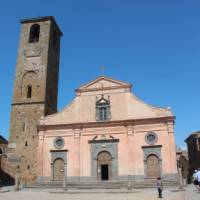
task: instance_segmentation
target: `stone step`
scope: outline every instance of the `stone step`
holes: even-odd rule
[[[71,189],[76,189],[81,190],[81,189],[85,190],[90,189],[115,189],[132,188],[154,188],[156,185],[156,180],[144,180],[142,181],[113,181],[93,182],[70,182],[66,183],[66,188]],[[62,188],[63,182],[61,181],[52,181],[50,182],[45,182],[39,183],[29,184],[25,187],[30,188]],[[173,180],[169,180],[167,181],[163,181],[164,187],[167,187],[178,186],[178,182]]]

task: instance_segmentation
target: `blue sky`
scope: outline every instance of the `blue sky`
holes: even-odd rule
[[[9,132],[9,125],[15,69],[19,39],[20,25],[19,21],[20,19],[51,15],[55,17],[64,35],[61,42],[60,76],[59,83],[58,110],[62,110],[74,97],[74,89],[85,83],[96,78],[101,75],[101,66],[105,66],[105,70],[104,74],[115,79],[125,81],[133,84],[133,93],[147,103],[157,106],[165,107],[170,106],[176,116],[175,133],[176,144],[179,146],[184,146],[184,139],[192,132],[200,129],[200,45],[200,0],[169,0],[165,1],[157,0],[142,0],[138,1],[130,0],[53,0],[34,1],[20,0],[15,1],[8,0],[0,2],[0,45],[1,58],[0,61],[0,108],[1,112],[0,117],[0,132],[4,137],[8,138]]]

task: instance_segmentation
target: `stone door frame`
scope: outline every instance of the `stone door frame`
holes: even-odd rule
[[[68,150],[53,150],[49,152],[51,153],[51,162],[51,164],[50,162],[51,168],[51,180],[54,181],[54,163],[56,159],[62,159],[64,163],[64,176],[66,179],[67,175],[67,154]]]
[[[88,142],[91,144],[91,176],[93,180],[98,180],[97,173],[97,162],[98,154],[103,151],[107,151],[111,156],[111,162],[112,170],[111,168],[112,174],[111,173],[112,180],[117,180],[118,178],[118,145],[119,139],[108,139],[106,140],[92,140]]]
[[[142,147],[143,151],[144,168],[144,177],[146,178],[150,178],[147,175],[147,159],[150,155],[154,155],[157,156],[159,164],[159,168],[160,176],[162,176],[162,164],[161,149],[162,145],[157,145],[153,146],[144,146]]]

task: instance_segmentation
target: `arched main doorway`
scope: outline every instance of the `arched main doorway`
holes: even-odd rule
[[[159,160],[157,156],[153,154],[152,154],[148,156],[147,159],[147,177],[150,178],[156,178],[160,176],[160,173]]]
[[[103,151],[99,153],[97,157],[97,179],[100,180],[111,180],[112,176],[111,177],[112,173],[112,165],[110,152],[109,154],[107,151]]]
[[[53,166],[53,180],[63,180],[64,174],[64,163],[63,159],[59,158],[58,158],[54,161]]]

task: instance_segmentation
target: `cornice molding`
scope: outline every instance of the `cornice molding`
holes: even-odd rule
[[[102,127],[121,126],[137,125],[144,124],[149,124],[161,122],[167,123],[170,122],[174,122],[175,118],[175,116],[170,116],[168,117],[151,118],[141,119],[122,120],[114,121],[96,122],[79,123],[63,124],[43,125],[38,125],[38,130],[41,131],[50,130],[67,129],[76,129],[91,128]]]

